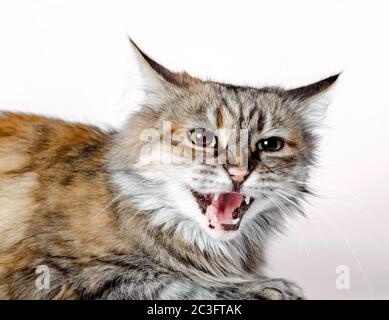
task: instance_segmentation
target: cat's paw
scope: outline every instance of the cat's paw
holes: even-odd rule
[[[282,279],[265,279],[260,281],[250,288],[253,293],[253,299],[278,300],[300,300],[304,299],[303,292],[301,288],[292,282]]]

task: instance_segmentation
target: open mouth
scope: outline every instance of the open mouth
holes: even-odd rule
[[[192,190],[192,192],[204,216],[206,217],[209,228],[218,230],[231,231],[238,230],[243,216],[255,199],[237,193],[203,194],[201,194]]]

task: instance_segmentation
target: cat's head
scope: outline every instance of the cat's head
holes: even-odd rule
[[[133,44],[139,66],[144,96],[144,100],[139,111],[132,115],[125,129],[121,132],[116,154],[116,181],[124,192],[129,194],[135,208],[150,215],[151,224],[173,232],[181,232],[189,242],[195,242],[208,237],[223,240],[233,239],[240,234],[273,227],[281,215],[298,210],[298,202],[308,191],[306,183],[310,169],[315,161],[315,149],[317,142],[315,130],[329,102],[327,93],[337,79],[336,75],[304,87],[288,90],[276,87],[256,88],[238,86],[196,79],[185,73],[174,73],[154,61]]]

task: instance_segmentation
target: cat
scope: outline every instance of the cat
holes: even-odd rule
[[[131,45],[138,65],[144,98],[121,130],[103,130],[96,127],[34,115],[2,112],[0,120],[0,299],[303,299],[304,295],[299,286],[287,280],[267,278],[263,273],[265,247],[270,236],[280,230],[287,215],[301,210],[299,203],[310,191],[307,185],[310,169],[315,163],[317,144],[316,128],[329,103],[328,95],[339,75],[335,75],[310,85],[288,90],[277,87],[254,88],[201,80],[183,72],[172,72],[153,60],[131,41]]]

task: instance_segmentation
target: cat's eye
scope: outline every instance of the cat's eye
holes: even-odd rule
[[[257,148],[259,151],[263,151],[272,152],[281,150],[284,146],[285,143],[283,139],[278,137],[271,137],[269,138],[260,140],[257,144]]]
[[[216,139],[214,134],[208,130],[200,128],[195,128],[197,129],[192,129],[188,131],[188,136],[191,142],[195,145],[201,147],[211,147],[215,146],[216,142]]]

